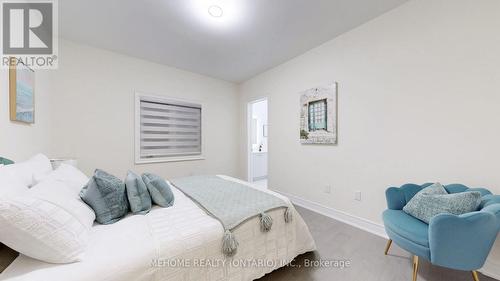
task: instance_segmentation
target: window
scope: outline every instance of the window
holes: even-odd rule
[[[308,106],[309,114],[308,118],[309,126],[309,131],[322,130],[327,130],[327,103],[325,98],[324,100],[314,101],[309,103],[309,108]]]
[[[202,159],[201,132],[201,105],[167,98],[147,96],[136,93],[136,163],[145,163]]]

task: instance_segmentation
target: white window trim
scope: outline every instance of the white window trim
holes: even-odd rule
[[[163,96],[148,94],[140,92],[135,92],[135,101],[134,105],[135,109],[135,121],[134,126],[135,130],[135,164],[161,163],[168,162],[192,161],[205,159],[204,154],[204,145],[205,143],[203,131],[204,124],[203,117],[203,110],[204,106],[203,103],[196,101],[189,101]],[[177,103],[183,103],[187,105],[197,103],[195,104],[201,105],[202,110],[201,123],[201,153],[198,155],[174,156],[160,158],[154,159],[141,159],[140,154],[141,134],[140,117],[141,113],[140,108],[140,104],[141,98],[145,98],[151,100],[157,99],[163,102],[167,100],[173,101]]]

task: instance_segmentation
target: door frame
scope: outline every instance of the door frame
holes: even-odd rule
[[[247,168],[247,182],[253,182],[253,178],[252,147],[252,140],[251,142],[252,133],[251,129],[252,127],[252,115],[253,111],[252,108],[253,104],[264,101],[267,101],[267,107],[268,119],[269,117],[269,102],[268,97],[262,97],[254,99],[247,102],[247,132],[246,141],[247,145],[246,146]],[[269,153],[269,144],[267,153]],[[267,129],[269,130],[269,125]],[[269,137],[269,131],[268,135]]]

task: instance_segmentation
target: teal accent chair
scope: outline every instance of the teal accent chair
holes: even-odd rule
[[[403,249],[413,254],[413,281],[417,279],[419,258],[424,258],[432,264],[453,269],[473,272],[472,276],[475,281],[479,280],[477,272],[484,264],[500,230],[500,196],[492,194],[489,190],[482,188],[470,188],[461,184],[444,185],[449,194],[470,191],[479,191],[482,196],[480,205],[477,211],[460,215],[440,214],[432,218],[428,224],[405,213],[402,209],[411,199],[418,192],[432,183],[427,183],[422,185],[412,184],[406,184],[400,187],[391,187],[386,190],[386,197],[388,209],[382,214],[386,232],[390,239],[387,244],[384,254],[387,254],[393,241]]]

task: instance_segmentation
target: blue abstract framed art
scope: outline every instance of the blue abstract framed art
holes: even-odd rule
[[[35,80],[35,76],[34,71],[22,63],[21,61],[13,60],[9,70],[9,88],[10,110],[10,120],[20,122],[31,124],[35,123],[35,94],[34,90]]]

